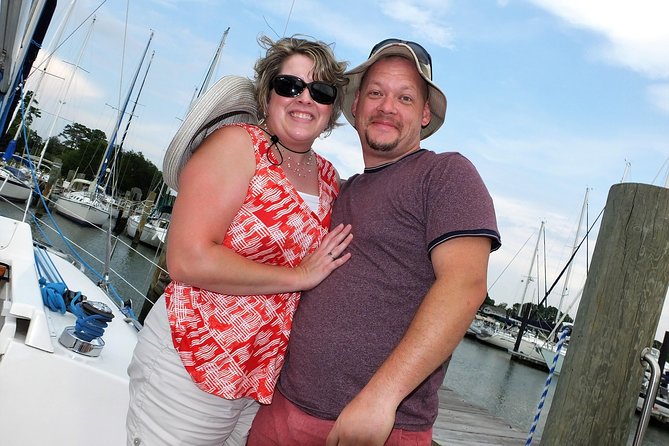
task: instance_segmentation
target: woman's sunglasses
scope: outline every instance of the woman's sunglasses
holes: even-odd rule
[[[337,90],[334,85],[320,81],[315,81],[308,83],[296,76],[290,75],[277,75],[272,82],[272,87],[277,94],[284,97],[297,97],[307,88],[313,100],[318,103],[326,105],[334,104],[337,94]]]

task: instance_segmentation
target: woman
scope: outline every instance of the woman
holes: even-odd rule
[[[179,193],[174,206],[168,240],[167,262],[172,281],[147,318],[130,366],[130,405],[127,422],[128,444],[243,445],[259,403],[269,403],[283,360],[294,311],[301,290],[315,286],[351,256],[344,253],[352,237],[349,226],[338,226],[327,235],[332,203],[338,191],[338,177],[332,165],[311,149],[316,137],[333,129],[341,111],[341,97],[336,93],[344,83],[345,63],[336,61],[330,47],[321,42],[292,37],[274,41],[262,36],[259,43],[268,51],[255,65],[256,92],[260,125],[242,124],[223,126],[205,137],[178,175]],[[193,141],[201,132],[187,130],[174,139]],[[207,114],[193,110],[188,116]]]

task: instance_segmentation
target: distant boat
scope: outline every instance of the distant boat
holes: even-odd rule
[[[55,202],[56,210],[61,214],[73,220],[83,224],[91,224],[101,226],[113,216],[117,218],[119,210],[118,202],[106,192],[106,184],[109,180],[110,169],[108,168],[115,152],[115,142],[119,128],[129,101],[130,97],[154,34],[152,31],[143,53],[141,60],[136,70],[124,103],[120,111],[110,140],[95,177],[95,181],[88,181],[88,191],[67,192],[61,195]],[[74,180],[73,183],[77,181],[84,182],[88,180]]]
[[[32,195],[32,185],[30,177],[25,174],[24,172],[17,168],[9,166],[0,167],[0,196],[16,202],[26,201]]]
[[[111,207],[109,202],[105,201],[101,194],[91,194],[88,190],[92,182],[84,179],[74,179],[68,188],[69,190],[60,194],[55,203],[55,210],[60,214],[80,224],[89,225],[103,226],[110,220]]]
[[[568,330],[555,365],[554,375],[560,375],[573,327],[573,323],[563,322],[559,325],[559,329],[552,332],[549,338],[555,333],[560,333],[563,329],[568,328]],[[552,368],[557,349],[557,343],[553,342],[544,344],[538,348],[549,370]]]
[[[474,337],[474,338],[478,335],[489,335],[493,333],[495,329],[495,325],[499,323],[493,319],[488,317],[477,314],[467,330],[464,336]]]
[[[169,214],[160,214],[156,216],[149,216],[144,225],[139,241],[148,245],[158,248],[166,242],[167,232],[170,221],[168,217]],[[126,226],[126,230],[129,237],[134,238],[138,229],[142,215],[136,214],[129,217]]]
[[[476,335],[477,339],[482,342],[507,351],[510,353],[518,353],[538,363],[544,363],[543,357],[536,347],[540,346],[546,343],[547,341],[529,332],[525,332],[522,336],[518,352],[514,352],[514,348],[517,338],[517,333],[513,331],[501,328],[499,328],[492,333],[483,333]]]

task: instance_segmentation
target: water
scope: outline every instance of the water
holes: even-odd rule
[[[529,431],[547,377],[546,373],[510,360],[510,356],[504,352],[465,337],[455,351],[444,382],[446,386],[454,390],[471,403],[484,407],[492,414],[525,431]],[[111,282],[123,298],[132,300],[137,314],[153,274],[154,268],[147,259],[156,261],[157,257],[156,250],[140,244],[135,252],[119,241],[112,257],[111,267],[118,275],[112,273],[110,277]],[[96,229],[80,226],[58,215],[54,215],[54,219],[69,238],[97,258],[103,258],[107,239],[105,234]],[[642,444],[649,446],[669,446],[669,427],[652,421]],[[554,377],[535,436],[541,435],[559,377]],[[0,199],[0,215],[21,219],[23,210]],[[50,230],[45,231],[55,247],[65,250],[65,244]],[[82,253],[84,260],[101,269],[101,265],[88,254]],[[639,420],[636,416],[630,427],[632,437]],[[120,241],[130,244],[131,240],[127,235],[121,235]],[[44,240],[35,230],[35,239]],[[128,284],[121,280],[119,276],[124,277]]]
[[[489,413],[505,420],[512,425],[529,433],[547,377],[547,373],[511,360],[509,354],[501,350],[482,344],[475,340],[465,338],[456,349],[445,377],[444,384],[472,403],[487,409]],[[643,446],[669,446],[669,426],[652,420],[643,441]],[[534,438],[541,436],[559,376],[554,376],[541,415]],[[635,415],[630,427],[631,435],[628,444],[631,444],[639,418]]]

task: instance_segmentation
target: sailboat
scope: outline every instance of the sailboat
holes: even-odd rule
[[[0,169],[0,196],[8,199],[12,201],[22,202],[27,200],[30,196],[32,192],[31,178],[18,168],[10,166],[2,166]]]
[[[518,330],[515,326],[513,329],[499,327],[493,331],[476,335],[478,340],[501,349],[507,350],[511,355],[515,355],[522,358],[527,361],[542,366],[545,362],[537,347],[541,346],[546,343],[546,338],[541,336],[540,331],[532,332],[527,330],[522,334],[517,351],[514,350],[518,336]],[[540,226],[527,277],[520,304],[520,311],[522,311],[526,298],[529,285],[533,280],[532,273],[540,242],[544,234],[545,222],[542,221]]]
[[[119,205],[111,196],[106,193],[110,173],[107,168],[115,152],[115,142],[123,117],[140,70],[146,57],[154,33],[152,31],[128,91],[124,104],[119,113],[116,124],[108,145],[97,172],[95,180],[91,181],[79,179],[73,181],[88,186],[83,190],[69,190],[60,195],[55,203],[55,208],[58,213],[80,224],[103,226],[109,221],[114,213],[118,214]]]
[[[128,219],[126,226],[126,231],[129,237],[135,238],[144,217],[144,223],[141,229],[141,233],[139,237],[139,241],[155,248],[159,248],[165,244],[167,240],[167,234],[170,221],[174,197],[168,193],[169,189],[168,185],[163,182],[157,203],[145,219],[143,213],[131,215]]]
[[[566,338],[558,351],[558,344],[557,340],[537,347],[537,351],[540,352],[549,370],[554,368],[554,375],[560,375],[566,353],[573,324],[563,322],[565,316],[571,308],[579,299],[583,290],[576,296],[565,313],[561,313],[564,299],[568,294],[573,262],[569,262],[566,272],[555,321],[555,327],[549,336],[551,338],[559,336],[563,329],[568,331],[564,335]],[[587,211],[589,200],[588,198],[590,189],[586,188],[585,195],[573,244],[571,256],[573,257],[579,248],[579,240],[581,236],[581,231]]]
[[[99,286],[71,261],[87,266],[74,250],[68,255],[35,244],[30,225],[21,221],[0,216],[0,396],[0,442],[4,445],[36,445],[40,444],[77,445],[92,443],[103,446],[125,444],[125,415],[128,402],[128,379],[126,371],[137,339],[139,325],[131,311],[102,275],[97,276],[104,288]],[[28,23],[37,20],[42,10],[36,7],[31,12]]]
[[[152,247],[157,248],[165,244],[167,237],[167,233],[170,221],[169,217],[165,213],[157,212],[149,216],[144,224],[139,241]],[[127,233],[129,237],[134,238],[138,229],[139,228],[142,216],[138,214],[136,214],[129,217],[126,228]]]
[[[0,134],[5,132],[9,117],[16,108],[17,103],[16,94],[18,88],[30,70],[44,37],[55,8],[56,0],[32,2],[25,1],[3,2],[0,8],[0,53],[2,60],[0,64]],[[25,201],[30,195],[32,191],[30,178],[26,179],[21,172],[4,165],[0,169],[0,196],[16,201]],[[13,151],[5,150],[3,157],[4,164],[12,158]]]
[[[93,181],[82,179],[75,179],[70,184],[69,188],[58,197],[55,202],[55,210],[60,214],[82,225],[87,225],[104,226],[109,221],[111,212],[109,204],[101,198],[103,191],[99,190],[93,194],[89,194],[89,189]]]

